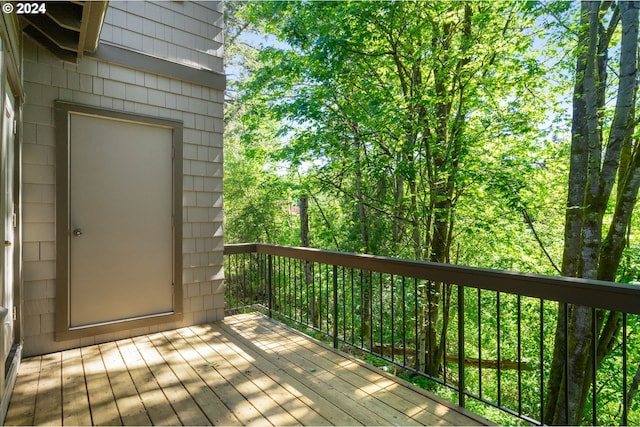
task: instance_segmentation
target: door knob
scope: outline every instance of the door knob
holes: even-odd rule
[[[76,236],[81,236],[83,234],[81,229],[77,228],[73,230],[73,235]]]

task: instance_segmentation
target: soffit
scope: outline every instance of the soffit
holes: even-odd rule
[[[46,2],[46,13],[21,14],[20,18],[23,31],[41,45],[50,51],[62,60],[75,63],[77,59],[83,56],[85,52],[94,52],[97,48],[101,29],[107,9],[108,1],[95,0],[83,1],[72,1]]]

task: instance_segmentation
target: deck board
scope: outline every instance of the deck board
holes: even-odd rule
[[[136,388],[118,347],[114,342],[99,345],[100,350],[103,358],[104,364],[109,367],[107,372],[120,417],[123,425],[152,425],[143,403],[138,394]],[[81,423],[78,425],[86,425],[86,423]]]
[[[25,358],[21,363],[19,373],[14,388],[14,395],[25,396],[31,396],[32,398],[15,399],[12,403],[12,419],[14,424],[21,425],[30,425],[34,424],[36,400],[33,391],[38,384],[40,372],[42,371],[41,367],[42,357]]]
[[[242,425],[272,425],[261,413],[257,406],[259,402],[252,399],[248,399],[231,384],[226,376],[216,367],[219,362],[217,359],[217,355],[211,346],[203,345],[204,341],[194,333],[186,330],[181,333],[183,339],[187,346],[190,346],[193,352],[193,363],[203,367],[208,368],[203,375],[207,383],[215,385],[215,392],[219,395],[226,406],[232,410],[234,415],[239,419]]]
[[[243,353],[253,352],[250,356],[261,366],[261,371],[272,380],[283,387],[303,405],[311,409],[313,418],[309,423],[305,419],[301,421],[307,425],[358,425],[358,421],[347,412],[342,410],[321,394],[316,392],[314,388],[310,387],[306,379],[293,374],[290,369],[282,369],[281,364],[273,363],[265,357],[254,351],[252,352],[251,347],[236,340],[235,343]],[[223,338],[229,341],[234,341],[234,336],[227,331],[222,330]],[[318,414],[319,418],[314,414]]]
[[[277,388],[261,387],[252,377],[252,363],[239,356],[237,350],[232,349],[228,349],[224,342],[219,342],[215,347],[211,347],[215,358],[215,362],[210,362],[211,368],[219,371],[225,378],[238,392],[244,396],[256,396],[256,400],[252,403],[272,425],[292,425],[301,423],[285,409],[280,406],[278,396],[283,396]],[[209,344],[200,337],[193,337],[201,341],[198,346],[206,346]]]
[[[134,338],[133,340],[141,355],[150,369],[158,384],[165,394],[179,419],[182,425],[204,425],[209,423],[206,417],[183,384],[172,368],[162,357],[159,351],[147,336]]]
[[[304,353],[300,354],[293,350],[303,351],[302,347],[284,342],[276,345],[275,342],[266,343],[259,337],[266,334],[267,330],[260,330],[250,336],[256,346],[265,352],[265,357],[274,357],[285,362],[289,370],[299,378],[312,386],[316,391],[321,392],[328,398],[331,405],[351,415],[356,421],[350,425],[388,425],[389,421],[376,413],[381,409],[359,403],[354,399],[352,394],[356,394],[360,392],[344,381],[336,372],[340,368],[332,366],[329,371],[322,369],[318,364],[306,357],[314,357]]]
[[[314,340],[255,313],[227,317],[223,322],[185,328],[25,359],[22,363],[5,423],[9,425],[345,425],[477,425],[486,421],[374,368],[323,345]]]
[[[85,374],[85,378],[92,420],[92,424],[97,425],[122,425],[115,398],[108,378],[107,371],[103,361],[99,346],[83,347],[81,350]]]
[[[131,339],[117,341],[117,346],[120,352],[140,398],[146,408],[148,417],[153,425],[179,425],[180,421],[163,391],[160,387]]]
[[[33,425],[62,425],[61,384],[61,370],[62,366],[61,359],[61,353],[56,353],[43,356],[41,362],[41,369],[39,375],[37,386],[36,402]]]
[[[81,349],[72,349],[62,353],[62,395],[63,403],[62,405],[65,410],[63,414],[64,424],[73,425],[91,425],[91,417],[89,409],[89,404],[82,360]]]
[[[182,379],[183,384],[194,400],[210,421],[216,425],[236,425],[240,424],[239,420],[233,414],[220,398],[216,395],[207,382],[200,376],[199,371],[203,369],[204,365],[191,364],[191,360],[185,358],[185,348],[176,347],[175,338],[170,334],[167,335],[156,335],[152,340],[158,347],[166,361],[172,366],[176,375]]]

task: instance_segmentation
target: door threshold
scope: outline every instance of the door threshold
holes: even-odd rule
[[[123,323],[147,319],[153,319],[162,317],[169,316],[176,314],[173,310],[169,312],[165,312],[127,318],[90,324],[77,326],[73,326],[69,327],[69,331],[83,330],[84,329],[98,327],[120,324],[125,324]]]

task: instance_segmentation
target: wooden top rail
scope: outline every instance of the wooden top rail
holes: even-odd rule
[[[257,243],[244,243],[242,244],[224,244],[224,255],[240,254],[245,253],[257,253]]]
[[[435,281],[556,301],[635,314],[640,314],[640,286],[610,282],[567,277],[538,275],[446,264],[361,254],[357,254],[298,247],[291,247],[257,243],[225,245],[223,254],[260,253],[346,267],[407,277]]]

